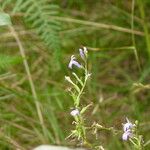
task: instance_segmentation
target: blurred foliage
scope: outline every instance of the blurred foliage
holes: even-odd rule
[[[11,16],[12,26],[19,38],[19,41],[22,45],[26,55],[25,58],[20,57],[19,47],[14,36],[10,31],[8,26],[0,26],[1,37],[0,40],[0,94],[0,149],[4,150],[11,149],[30,149],[42,143],[73,146],[77,144],[65,139],[72,128],[70,113],[70,109],[73,103],[65,91],[67,85],[64,79],[65,75],[70,73],[67,67],[71,55],[78,52],[78,47],[86,46],[89,51],[89,67],[92,73],[91,81],[89,82],[83,97],[83,105],[89,104],[92,100],[93,105],[87,114],[87,123],[91,124],[93,120],[105,126],[113,126],[121,130],[125,117],[127,117],[131,120],[139,120],[140,124],[141,134],[143,134],[145,142],[150,140],[149,117],[150,113],[149,109],[150,105],[149,98],[149,89],[137,83],[145,85],[149,85],[150,81],[150,48],[149,21],[150,17],[149,12],[150,4],[150,0],[137,0],[133,6],[134,1],[108,0],[70,0],[0,0],[1,12],[5,12]],[[98,141],[94,141],[93,134],[88,137],[95,142],[99,142],[107,149],[113,150],[120,149],[130,149],[130,145],[121,141],[121,134],[114,137],[111,133],[100,132]],[[23,59],[27,60],[35,87],[43,117],[45,128],[45,134],[43,134],[42,127],[39,121],[29,82],[23,63]],[[145,149],[150,149],[150,145],[147,145]]]

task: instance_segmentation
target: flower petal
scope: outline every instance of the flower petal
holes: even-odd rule
[[[74,65],[78,67],[78,68],[82,68],[82,65],[79,64],[75,59],[76,59],[74,55],[73,56],[72,54],[71,59],[68,66],[71,70],[73,65]]]
[[[130,136],[131,138],[132,134],[130,131],[127,131],[123,133],[122,138],[125,142],[126,141],[129,139]]]
[[[83,50],[81,49],[79,49],[79,52],[82,59],[85,59],[85,55]]]
[[[72,110],[70,114],[73,116],[75,116],[79,115],[79,110],[77,109],[73,109],[75,110]]]

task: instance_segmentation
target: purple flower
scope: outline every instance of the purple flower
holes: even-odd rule
[[[132,130],[135,125],[136,124],[132,124],[127,117],[126,120],[127,121],[124,125],[123,123],[123,128],[124,134],[123,132],[122,138],[125,142],[126,141],[131,137],[133,136],[133,130]]]
[[[87,56],[87,48],[85,47],[82,48],[84,49],[79,49],[79,52],[82,59],[83,59],[84,61]]]
[[[131,123],[128,119],[128,117],[127,119],[126,117],[127,123],[123,124],[123,128],[124,132],[125,132],[132,129],[134,126],[135,125]]]
[[[122,136],[122,138],[125,142],[126,141],[131,137],[132,137],[132,134],[130,130],[128,130],[124,132]]]
[[[76,116],[80,114],[78,113],[80,113],[78,109],[73,109],[75,110],[72,110],[70,114],[73,116]]]
[[[78,68],[82,68],[82,64],[81,66],[76,60],[75,56],[73,55],[72,54],[71,59],[68,66],[71,70],[73,65],[74,65],[78,67]]]
[[[84,59],[85,56],[83,50],[81,49],[79,49],[79,52],[82,59]]]

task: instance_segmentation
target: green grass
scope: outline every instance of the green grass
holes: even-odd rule
[[[83,99],[82,104],[85,105],[93,102],[92,106],[86,115],[87,117],[86,121],[90,124],[95,121],[108,127],[113,126],[118,129],[122,130],[122,125],[126,116],[133,121],[137,119],[140,123],[140,132],[144,137],[145,142],[150,141],[150,121],[149,117],[150,113],[149,91],[150,89],[142,87],[137,93],[134,92],[133,83],[141,83],[148,86],[150,81],[149,57],[150,53],[149,30],[149,21],[150,17],[149,13],[150,3],[148,0],[127,1],[112,0],[111,2],[100,0],[93,1],[89,0],[68,1],[62,0],[60,1],[55,1],[51,2],[60,6],[60,14],[52,17],[60,23],[61,27],[59,33],[61,45],[61,53],[57,51],[54,47],[47,47],[46,45],[36,33],[36,30],[29,25],[32,25],[24,20],[24,15],[25,11],[21,12],[12,13],[13,2],[6,5],[4,11],[10,14],[13,22],[13,27],[18,35],[26,55],[26,59],[32,77],[41,111],[44,122],[44,126],[39,122],[39,118],[35,104],[35,98],[31,89],[29,79],[20,54],[18,44],[13,36],[10,32],[8,27],[0,27],[1,36],[0,41],[0,57],[5,56],[0,61],[0,140],[0,149],[4,150],[23,149],[30,149],[43,143],[50,144],[76,146],[76,142],[65,139],[73,128],[72,121],[70,113],[73,103],[66,91],[68,86],[63,77],[69,74],[68,63],[72,54],[77,54],[79,46],[87,46],[89,50],[89,67],[92,73],[91,79],[88,83]],[[103,131],[99,133],[98,141],[107,149],[114,150],[131,149],[130,143],[121,141],[121,133],[115,136],[109,133]],[[90,140],[94,143],[93,136],[89,135]],[[145,148],[146,150],[150,149],[150,143]],[[61,67],[56,67],[58,62]]]

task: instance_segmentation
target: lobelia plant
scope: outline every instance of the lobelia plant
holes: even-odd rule
[[[79,53],[81,58],[83,62],[83,64],[81,64],[77,61],[75,56],[73,55],[72,55],[69,63],[68,68],[72,70],[74,66],[75,67],[76,67],[83,70],[84,72],[84,78],[80,77],[74,72],[72,72],[73,77],[74,75],[75,81],[72,80],[70,76],[65,76],[65,78],[72,86],[72,88],[68,90],[73,100],[74,104],[74,108],[71,112],[70,114],[72,115],[74,119],[73,124],[75,125],[75,129],[71,131],[71,134],[66,138],[71,138],[69,137],[75,138],[84,146],[88,147],[89,148],[97,150],[100,149],[104,150],[105,149],[101,146],[94,146],[88,141],[87,136],[87,131],[88,127],[86,127],[84,121],[84,117],[83,115],[87,109],[92,105],[90,104],[84,107],[81,107],[81,97],[83,93],[88,79],[90,78],[91,74],[88,69],[88,52],[86,47],[83,47],[83,49],[79,49]],[[90,127],[88,128],[94,128],[92,127],[94,126]]]
[[[84,120],[82,116],[82,115],[89,106],[82,108],[81,109],[80,102],[81,96],[83,93],[85,86],[90,75],[88,71],[87,62],[88,53],[86,47],[84,47],[82,51],[82,49],[79,49],[80,53],[80,55],[84,63],[84,65],[79,64],[76,59],[77,58],[73,55],[72,54],[71,59],[68,66],[71,69],[73,69],[73,67],[77,67],[83,70],[84,72],[84,79],[81,79],[76,73],[72,72],[72,74],[75,78],[77,82],[74,82],[69,76],[65,76],[65,78],[71,85],[72,83],[73,88],[69,90],[69,92],[74,102],[74,108],[71,112],[70,114],[74,117],[74,122],[73,122],[76,126],[75,130],[73,130],[69,137],[75,137],[79,140],[81,140],[83,144],[87,144],[86,131],[86,129],[84,125]]]
[[[70,138],[76,139],[84,146],[89,148],[93,150],[104,150],[103,146],[101,145],[96,146],[88,140],[87,135],[87,129],[92,129],[95,136],[96,134],[96,140],[97,138],[97,132],[103,130],[104,130],[114,133],[112,134],[116,134],[120,133],[120,131],[115,129],[112,127],[105,127],[99,124],[94,122],[92,126],[90,127],[86,127],[85,124],[84,119],[84,115],[85,111],[92,105],[90,104],[84,107],[81,106],[81,97],[83,93],[88,79],[90,78],[91,74],[88,69],[88,52],[86,47],[83,47],[83,49],[79,49],[79,53],[81,58],[83,62],[83,64],[81,64],[79,63],[74,55],[72,55],[69,63],[68,66],[69,69],[73,70],[73,67],[76,67],[84,71],[84,77],[81,77],[74,72],[72,72],[72,76],[76,79],[74,81],[71,76],[65,76],[65,78],[72,86],[72,88],[69,88],[68,91],[72,98],[74,103],[74,108],[70,113],[71,117],[72,115],[74,119],[73,124],[75,125],[75,129],[71,131],[71,134],[66,138]],[[143,150],[143,143],[142,136],[138,134],[138,123],[136,120],[135,124],[133,124],[126,118],[127,123],[123,124],[123,132],[122,139],[123,141],[127,141],[129,140],[133,145],[135,149],[139,150]]]

